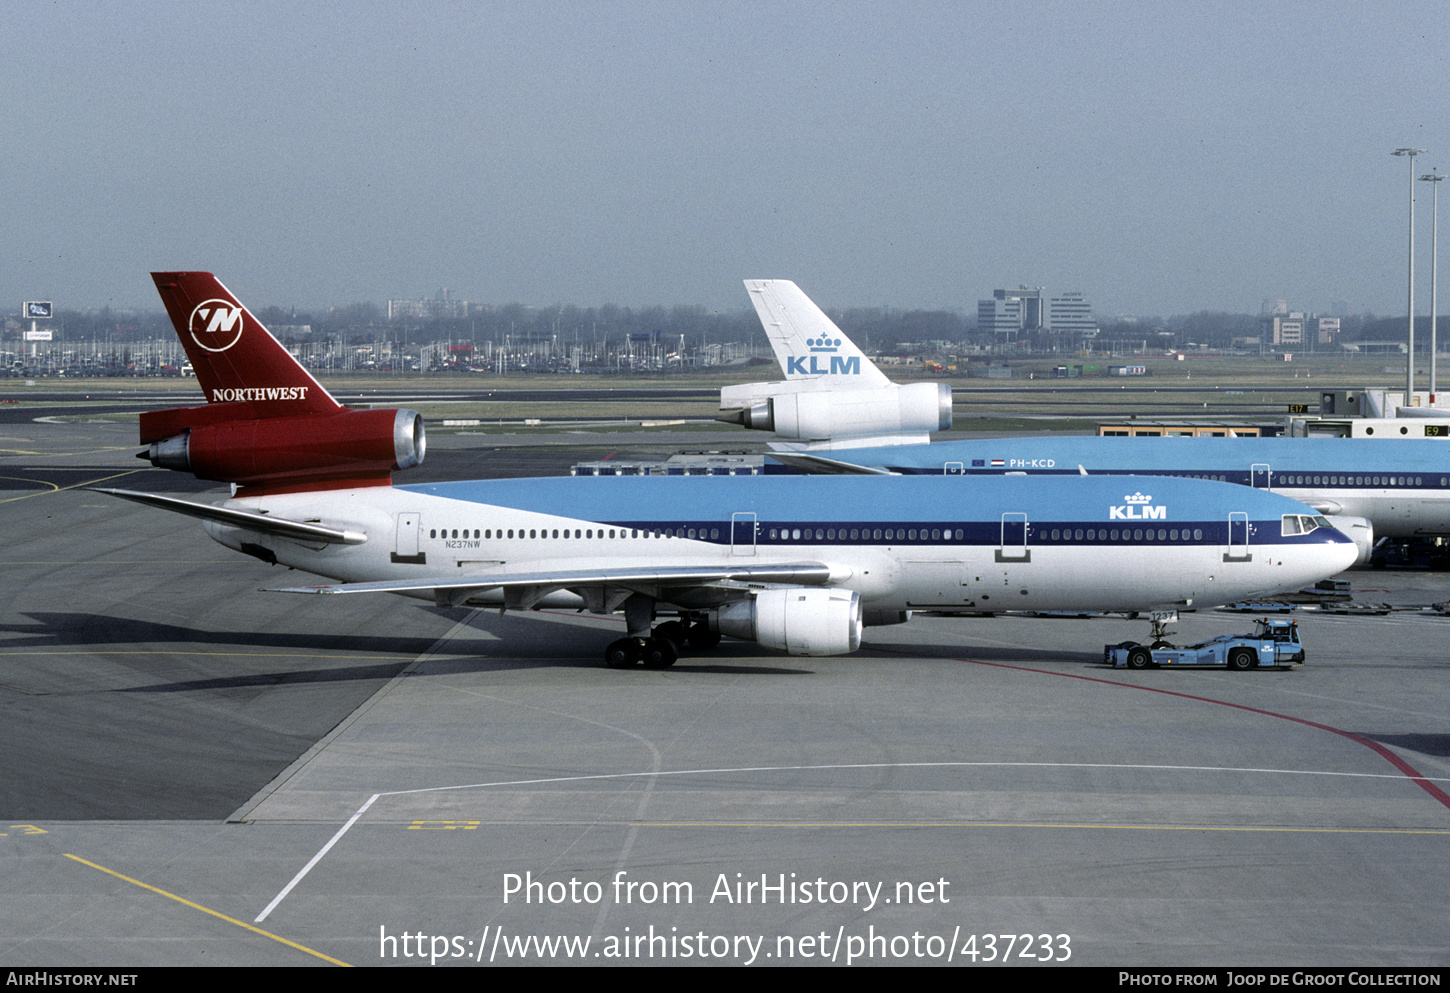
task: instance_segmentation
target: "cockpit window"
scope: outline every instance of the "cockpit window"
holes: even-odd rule
[[[1285,536],[1307,534],[1321,527],[1332,527],[1329,521],[1321,515],[1303,515],[1285,514],[1282,518],[1281,534]]]

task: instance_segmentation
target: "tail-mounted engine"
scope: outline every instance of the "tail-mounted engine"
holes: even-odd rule
[[[410,468],[422,463],[427,445],[422,415],[408,409],[340,410],[335,413],[231,420],[238,412],[225,404],[142,413],[140,442],[150,447],[139,455],[157,467],[192,472],[199,478],[248,485],[281,485],[346,480],[387,482],[392,471]]]
[[[751,429],[773,431],[783,440],[808,442],[833,441],[840,445],[857,438],[868,444],[898,443],[903,438],[926,442],[930,432],[950,429],[952,422],[952,397],[950,385],[938,383],[918,383],[853,390],[815,391],[803,389],[800,382],[756,383],[723,388],[719,420]]]

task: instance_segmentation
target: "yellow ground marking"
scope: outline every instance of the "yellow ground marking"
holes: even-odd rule
[[[349,964],[247,923],[235,919],[176,895],[131,878],[105,867],[68,853],[63,853],[68,858],[160,895],[168,898],[242,928],[339,966],[350,967]]]
[[[40,490],[14,497],[3,499],[0,503],[8,503],[31,498],[37,496],[90,486],[97,483],[116,479],[143,471],[139,469],[135,470],[129,470],[91,480],[62,487],[52,483],[44,483],[38,480],[26,480],[30,482],[40,482],[51,489]],[[20,478],[18,477],[4,477],[8,478]]]
[[[408,830],[474,830],[483,822],[477,821],[441,821],[415,820],[408,826]]]
[[[49,833],[38,826],[27,824],[13,824],[9,826],[11,830],[16,830],[22,835],[30,835],[44,834]],[[8,832],[0,832],[0,837],[8,836]]]

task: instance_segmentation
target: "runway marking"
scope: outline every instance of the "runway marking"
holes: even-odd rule
[[[667,828],[672,827],[708,828],[713,827],[746,828],[895,828],[899,829],[916,828],[938,829],[943,828],[1014,828],[1161,831],[1229,832],[1404,835],[1450,835],[1450,829],[1370,828],[1302,828],[1274,826],[1170,825],[1103,824],[1032,822],[857,822],[844,821],[840,822],[634,822],[637,827]]]
[[[199,657],[207,656],[222,657],[271,658],[304,658],[336,659],[364,658],[371,660],[400,660],[414,658],[410,655],[394,655],[340,656],[334,653],[271,653],[249,652],[137,651],[108,651],[101,645],[97,645],[88,651],[0,651],[0,656],[70,656],[74,655],[89,656],[103,654],[107,656],[119,655],[174,656]]]
[[[52,488],[39,490],[18,496],[2,499],[0,503],[8,503],[31,498],[40,495],[45,495],[84,487],[88,487],[97,483],[109,481],[145,471],[138,469],[136,470],[129,470],[95,479],[62,487],[55,484],[37,480],[29,480]]]
[[[968,659],[962,661],[973,664],[1082,680],[1113,687],[1150,692],[1226,707],[1275,718],[1330,732],[1366,747],[1378,754],[1446,808],[1450,810],[1450,795],[1433,784],[1436,777],[1427,777],[1382,744],[1364,736],[1310,720],[1246,705],[1154,687],[1129,684],[1100,678],[1013,665]]]
[[[242,928],[319,958],[338,966],[351,967],[347,963],[267,931],[241,921],[191,901],[72,854],[63,853],[65,857],[103,872],[129,883],[163,896]]]
[[[606,773],[503,781],[380,792],[372,795],[308,862],[254,920],[261,923],[381,797],[474,789],[596,781],[753,773],[907,769],[920,768],[981,768],[1110,769],[1281,775],[1400,780],[1401,775],[1284,769],[1097,763],[1003,762],[909,762],[905,763],[860,763],[819,765],[704,768],[671,771],[651,770],[622,773]],[[925,822],[914,824],[880,826],[959,827],[1044,827],[1137,830],[1199,830],[1301,833],[1410,834],[1450,834],[1450,829],[1378,829],[1175,826],[1171,825],[1098,825],[1011,823]],[[821,825],[780,823],[757,826],[805,826],[844,827],[858,826],[855,822],[827,822]],[[634,827],[653,826],[687,826],[683,823],[624,821]],[[862,822],[859,826],[876,826],[869,822]],[[756,826],[742,821],[739,826]],[[1450,777],[1438,777],[1450,783]],[[712,826],[709,821],[698,826]]]

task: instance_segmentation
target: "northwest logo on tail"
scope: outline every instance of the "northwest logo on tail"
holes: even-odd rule
[[[217,299],[209,299],[197,305],[192,312],[189,322],[189,333],[198,346],[210,352],[223,352],[235,345],[240,338],[244,325],[242,308],[228,301]]]

